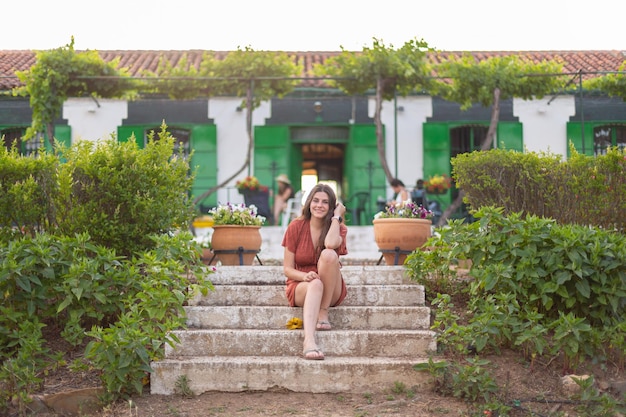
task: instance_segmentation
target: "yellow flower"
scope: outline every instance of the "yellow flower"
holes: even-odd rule
[[[302,319],[295,317],[293,318],[292,318],[287,322],[286,327],[291,330],[303,328],[303,323]]]

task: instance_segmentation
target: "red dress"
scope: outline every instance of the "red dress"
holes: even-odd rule
[[[288,226],[282,241],[282,246],[294,253],[295,269],[305,272],[313,271],[317,272],[317,260],[314,246],[310,232],[310,221],[302,218],[297,218],[291,222]],[[295,287],[302,282],[287,278],[286,283],[286,295],[290,306],[295,307]],[[335,250],[339,256],[348,254],[346,244],[347,228],[344,224],[340,224],[340,235],[342,238],[342,244]],[[347,294],[347,289],[342,277],[342,292],[340,297],[334,306],[339,305],[343,300]]]

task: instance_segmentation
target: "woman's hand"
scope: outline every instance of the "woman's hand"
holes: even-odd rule
[[[319,275],[315,272],[314,271],[310,271],[305,274],[303,280],[301,281],[305,282],[309,282],[316,279],[319,279]]]
[[[346,211],[346,207],[340,202],[338,202],[334,210],[334,216],[343,216]]]

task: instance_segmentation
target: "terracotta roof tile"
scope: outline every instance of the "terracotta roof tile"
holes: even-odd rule
[[[450,56],[460,57],[463,53],[469,53],[481,61],[491,57],[517,54],[529,58],[536,62],[558,59],[564,61],[564,72],[573,73],[581,70],[585,72],[598,72],[617,71],[626,59],[625,51],[607,50],[593,50],[591,51],[443,51],[430,53],[429,57],[435,64]],[[175,64],[186,54],[189,62],[197,67],[201,61],[204,54],[213,54],[218,58],[223,58],[229,51],[181,50],[108,50],[99,52],[100,56],[107,62],[120,57],[120,67],[128,68],[131,75],[140,77],[144,71],[155,71],[162,55]],[[16,70],[26,70],[35,64],[35,51],[25,50],[6,50],[0,52],[0,91],[6,91],[21,84],[15,75]],[[295,62],[303,66],[303,77],[313,77],[312,69],[315,64],[323,64],[326,59],[340,54],[340,51],[287,51],[286,53],[294,58]],[[302,86],[323,87],[324,83],[320,80],[304,80]]]

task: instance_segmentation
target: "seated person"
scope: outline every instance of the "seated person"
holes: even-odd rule
[[[428,204],[426,196],[426,191],[424,188],[424,181],[421,179],[419,179],[416,184],[416,188],[411,192],[411,198],[414,203],[418,205],[423,207],[428,208]]]
[[[278,185],[278,189],[276,194],[274,198],[274,207],[273,211],[274,223],[276,225],[280,225],[281,219],[281,215],[287,206],[287,201],[294,196],[294,191],[289,179],[285,174],[280,174],[276,179]]]
[[[395,177],[390,183],[394,193],[393,199],[391,201],[387,202],[387,206],[396,205],[402,204],[402,203],[407,201],[411,201],[411,197],[403,182]]]

